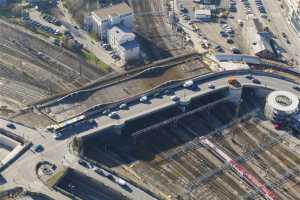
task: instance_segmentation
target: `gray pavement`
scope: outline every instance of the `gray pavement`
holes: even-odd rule
[[[288,60],[292,59],[292,58],[298,62],[294,64],[300,69],[300,39],[298,35],[292,27],[284,13],[284,10],[280,8],[281,1],[277,1],[263,0],[263,2],[270,18],[271,22],[267,22],[267,26],[268,26],[275,32],[278,39],[279,44],[287,51],[284,55]],[[287,44],[286,39],[281,36],[282,32],[286,33],[289,40],[290,40],[291,44]]]
[[[41,183],[35,174],[35,166],[39,161],[46,160],[57,165],[67,165],[95,178],[109,187],[112,188],[130,198],[136,200],[152,200],[154,198],[141,190],[131,185],[132,192],[128,192],[115,183],[97,174],[92,170],[85,169],[77,164],[78,158],[71,156],[71,159],[64,160],[68,157],[68,144],[72,138],[70,138],[63,140],[54,140],[51,134],[42,130],[37,130],[16,124],[16,129],[9,130],[33,142],[33,144],[41,144],[45,150],[40,153],[36,153],[31,150],[27,151],[23,155],[4,171],[2,172],[2,176],[9,182],[3,186],[3,188],[17,185],[22,186],[33,191],[44,193],[55,199],[68,199],[68,198],[59,193],[51,190]],[[101,116],[95,120],[98,124],[98,127],[78,134],[78,136],[84,136],[95,132],[106,127],[122,123],[127,120],[164,107],[170,105],[175,104],[168,95],[164,95],[160,98],[156,98],[150,99],[148,104],[140,103],[136,103],[130,106],[128,110],[119,110],[120,120],[112,119],[107,116]],[[286,81],[280,78],[276,78],[269,76],[255,75],[256,78],[261,81],[260,85],[253,84],[251,81],[245,78],[247,73],[240,75],[234,75],[241,84],[268,87],[272,89],[290,91],[300,96],[299,91],[294,90],[293,87],[298,85],[294,83]],[[215,89],[222,88],[228,86],[227,79],[233,75],[231,74],[215,79],[211,79],[206,82],[202,82],[197,84],[201,91],[197,91],[186,89],[178,89],[174,91],[177,96],[186,101],[193,97],[206,93],[211,90],[208,86],[208,83],[215,85]],[[7,121],[3,119],[0,119],[0,126],[6,128]]]
[[[159,98],[154,98],[150,99],[148,103],[137,103],[131,106],[130,106],[128,110],[118,110],[117,112],[121,119],[112,119],[105,115],[103,115],[95,119],[98,125],[96,128],[82,132],[77,136],[85,136],[96,132],[102,129],[104,129],[113,125],[118,125],[122,124],[129,119],[144,115],[146,113],[161,109],[161,108],[175,104],[171,99],[169,95],[164,95]],[[293,89],[294,86],[297,86],[297,84],[283,80],[283,79],[266,76],[257,75],[256,78],[261,81],[261,84],[255,84],[251,81],[244,77],[247,75],[235,75],[238,81],[243,85],[251,85],[260,87],[267,87],[276,90],[280,90],[291,91],[299,96],[300,92]],[[208,83],[215,85],[215,90],[228,86],[227,79],[233,75],[228,75],[218,79],[198,84],[197,84],[201,91],[195,91],[188,89],[177,89],[173,94],[181,98],[181,100],[188,101],[190,98],[204,94],[212,90],[208,87]]]

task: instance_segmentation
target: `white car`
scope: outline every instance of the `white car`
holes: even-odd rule
[[[212,84],[210,82],[208,85],[208,88],[213,89],[216,87]]]
[[[127,184],[127,182],[121,178],[117,178],[116,182],[121,186],[126,186]]]
[[[60,133],[55,133],[53,136],[54,140],[55,138],[56,140],[61,138],[62,136],[62,134]]]
[[[109,117],[113,119],[120,117],[118,116],[120,115],[116,112],[112,112],[108,114],[108,118]]]
[[[183,85],[184,88],[187,88],[193,86],[194,83],[193,80],[188,80],[190,81],[186,81]]]
[[[180,100],[180,97],[179,97],[175,95],[170,97],[172,101],[176,102]]]
[[[129,106],[125,103],[122,103],[119,107],[119,109],[125,109]]]
[[[140,98],[140,102],[147,102],[148,101],[148,97],[147,96],[143,96]]]

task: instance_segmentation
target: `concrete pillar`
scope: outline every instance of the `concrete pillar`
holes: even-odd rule
[[[123,126],[124,128],[124,123],[119,124],[114,126],[114,131],[117,135],[121,135],[122,134]]]
[[[229,101],[233,102],[234,103],[239,103],[241,99],[242,91],[242,87],[238,88],[229,88]]]

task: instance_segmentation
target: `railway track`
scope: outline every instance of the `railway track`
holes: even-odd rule
[[[37,36],[35,36],[30,33],[17,26],[13,26],[0,19],[1,26],[0,31],[1,38],[2,38],[8,41],[16,41],[23,45],[24,47],[38,51],[42,51],[45,50],[48,55],[52,57],[56,57],[57,55],[61,54],[62,49],[61,47],[57,47],[51,44]],[[84,66],[82,73],[86,75],[89,79],[96,80],[99,76],[103,76],[105,73],[98,68],[87,63],[77,55],[65,49],[63,56],[57,58],[59,62],[63,63],[68,66],[72,67],[75,71],[79,72],[80,68],[79,62]]]
[[[6,43],[2,44],[4,43],[0,44],[1,48],[1,51],[3,51],[20,59],[22,59],[28,61],[33,64],[40,67],[45,70],[55,75],[55,76],[60,78],[61,82],[63,82],[68,88],[76,88],[76,86],[72,85],[71,87],[70,82],[74,80],[72,79],[71,79],[69,75],[65,75],[65,74],[60,72],[59,70],[55,69],[48,64],[42,61],[33,54],[26,49],[20,48]]]
[[[161,49],[165,50],[171,55],[176,55],[181,54],[184,49],[177,47],[181,46],[180,39],[178,39],[177,34],[173,34],[173,31],[166,25],[168,20],[166,15],[144,15],[146,16],[140,15],[136,16],[138,26],[137,27],[137,33],[141,33],[141,35],[150,40],[155,45],[151,45],[151,51],[158,51],[157,46]],[[160,0],[148,0],[144,1],[132,0],[131,3],[135,12],[140,13],[163,12],[165,8],[163,6],[164,1]],[[155,54],[155,58],[157,59],[161,58],[159,51]],[[175,35],[175,37],[169,37],[169,35]]]

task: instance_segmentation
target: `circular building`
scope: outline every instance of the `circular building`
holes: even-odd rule
[[[285,121],[288,117],[298,112],[299,101],[298,97],[294,94],[290,92],[284,91],[275,91],[270,93],[267,97],[265,106],[265,110],[264,110],[266,118],[270,120],[275,123],[281,123]]]

